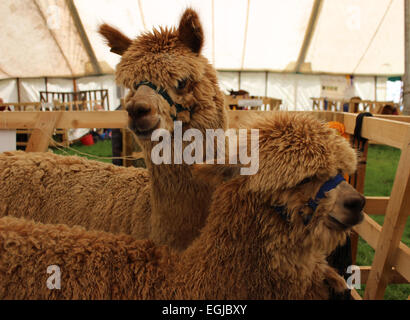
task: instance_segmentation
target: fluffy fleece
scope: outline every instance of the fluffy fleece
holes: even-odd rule
[[[37,299],[298,299],[328,299],[329,286],[341,290],[345,288],[345,281],[326,263],[326,257],[338,244],[343,242],[349,229],[335,229],[329,216],[338,198],[340,185],[321,201],[310,223],[306,226],[298,213],[301,209],[308,215],[305,205],[308,199],[314,196],[322,183],[340,171],[352,173],[356,166],[356,155],[347,142],[324,124],[306,116],[282,114],[270,114],[267,119],[257,124],[260,128],[260,170],[255,176],[240,176],[229,166],[201,166],[194,169],[194,176],[214,174],[217,180],[231,179],[218,187],[214,194],[207,222],[200,235],[184,252],[178,253],[163,246],[156,246],[149,240],[135,240],[129,236],[95,232],[64,226],[46,225],[9,217],[0,219],[0,299],[24,298]],[[62,271],[61,290],[50,290],[46,288],[47,267],[53,264],[59,265]],[[272,205],[287,204],[290,217],[287,222],[272,209]],[[306,178],[311,178],[310,182],[302,183]]]
[[[2,201],[0,214],[31,218],[43,223],[62,223],[111,232],[118,230],[132,235],[139,239],[150,238],[161,244],[180,250],[184,249],[198,236],[208,214],[210,201],[215,186],[202,179],[198,180],[193,177],[188,165],[152,165],[151,160],[151,151],[156,142],[140,139],[139,143],[144,150],[148,171],[134,171],[127,169],[119,170],[92,162],[87,163],[77,159],[65,160],[56,156],[44,155],[25,155],[19,153],[0,155],[0,193],[9,195]],[[191,109],[191,116],[186,111],[178,115],[178,119],[184,122],[183,131],[194,127],[204,133],[206,129],[226,128],[227,117],[223,101],[223,95],[218,86],[216,71],[200,53],[203,41],[203,31],[197,14],[188,8],[181,17],[178,28],[163,28],[145,33],[132,40],[111,26],[101,25],[100,32],[106,39],[111,51],[122,55],[116,71],[117,82],[131,90],[126,99],[126,105],[148,99],[159,111],[161,118],[161,127],[172,131],[173,123],[171,116],[175,111],[161,96],[146,88],[146,94],[141,95],[140,90],[133,90],[133,85],[143,80],[148,80],[166,89],[173,100]],[[186,79],[187,86],[183,89],[176,89],[178,80]],[[130,221],[140,224],[120,229],[116,226],[125,225]],[[67,181],[59,179],[62,172]],[[121,171],[122,175],[116,176]]]
[[[147,238],[149,234],[150,192],[150,182],[149,175],[146,169],[138,168],[125,168],[72,156],[60,156],[49,153],[27,153],[18,151],[0,154],[0,216],[7,215],[32,219],[40,222],[53,224],[62,223],[72,226],[78,225],[93,229],[116,233],[125,233],[140,238]]]
[[[194,10],[188,8],[181,17],[178,28],[161,28],[142,34],[134,40],[127,43],[116,69],[116,82],[131,90],[126,98],[126,109],[131,114],[130,127],[134,127],[132,116],[136,105],[143,103],[148,106],[155,106],[151,110],[159,119],[159,127],[173,132],[174,121],[171,115],[176,115],[178,120],[183,122],[183,132],[194,127],[205,135],[206,129],[227,129],[227,114],[224,105],[224,97],[219,88],[215,69],[201,53],[204,39],[203,29],[198,16]],[[202,179],[194,179],[188,164],[153,165],[151,158],[151,150],[158,143],[138,136],[139,142],[145,153],[146,164],[150,173],[152,189],[151,198],[152,210],[150,218],[151,228],[150,238],[157,243],[168,245],[179,250],[185,249],[199,234],[208,214],[210,201],[215,186]],[[149,80],[158,87],[165,89],[173,101],[190,110],[176,114],[175,107],[171,107],[165,99],[146,86],[135,89],[135,84]],[[106,38],[109,46],[117,51],[119,47],[124,46],[123,36],[118,43],[118,31],[112,33],[113,27],[103,25],[100,29],[101,34]],[[179,83],[184,83],[184,87],[180,87]],[[172,139],[172,150],[175,143]],[[184,146],[190,142],[183,142]]]

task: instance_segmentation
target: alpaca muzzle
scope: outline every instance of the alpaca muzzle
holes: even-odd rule
[[[347,183],[341,174],[339,174],[324,183],[320,188],[315,197],[310,199],[306,205],[312,209],[312,214],[308,215],[303,215],[303,211],[298,212],[303,218],[304,225],[308,225],[312,217],[319,205],[321,199],[326,198],[327,193],[334,190],[339,192],[336,200],[335,205],[331,213],[329,213],[329,219],[332,225],[334,225],[339,229],[347,229],[359,223],[363,220],[363,215],[362,211],[365,204],[365,198],[351,186]],[[291,220],[286,206],[273,206],[273,209],[285,220]]]
[[[175,102],[164,88],[160,87],[157,87],[156,85],[149,81],[142,81],[134,84],[134,89],[138,91],[138,88],[142,86],[146,86],[152,89],[153,90],[168,102],[169,106],[173,109],[170,110],[170,115],[173,121],[176,121],[178,113],[185,112],[183,111],[188,111],[191,117],[192,109],[194,108],[187,108]]]
[[[329,214],[329,219],[332,225],[340,229],[345,229],[350,228],[362,222],[364,216],[363,211],[366,201],[364,196],[362,195],[350,185],[346,182],[341,184],[340,184],[337,190],[337,195],[336,200],[334,206],[332,210]]]
[[[129,127],[135,132],[137,136],[142,137],[150,137],[153,131],[159,127],[160,122],[160,118],[156,111],[156,108],[151,107],[148,103],[142,102],[134,102],[132,101],[127,104],[126,108],[129,116]]]

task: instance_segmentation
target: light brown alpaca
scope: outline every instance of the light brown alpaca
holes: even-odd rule
[[[204,133],[205,129],[226,128],[226,113],[223,102],[223,95],[219,89],[215,70],[200,53],[203,41],[203,32],[197,14],[188,8],[182,16],[178,28],[156,30],[143,34],[132,41],[110,26],[102,25],[100,31],[107,39],[112,51],[122,55],[116,74],[117,82],[132,90],[126,98],[126,108],[130,116],[130,127],[134,129],[145,152],[148,171],[143,169],[133,170],[116,168],[110,165],[46,154],[35,154],[9,153],[0,155],[0,193],[7,196],[0,203],[0,216],[9,215],[31,218],[44,223],[64,223],[70,226],[79,225],[91,229],[130,234],[138,239],[151,238],[160,244],[166,244],[177,249],[185,249],[198,234],[206,219],[212,193],[216,187],[203,180],[193,178],[188,165],[153,165],[150,160],[152,147],[157,143],[150,140],[152,128],[163,128],[172,131],[174,119],[183,121],[183,129],[196,128]],[[159,87],[165,88],[172,100],[188,109],[177,114],[165,99],[148,86],[142,85],[137,90],[133,87],[141,81],[149,81]],[[137,180],[131,182],[134,173]]]
[[[260,128],[260,164],[258,173],[252,176],[237,176],[238,170],[229,166],[203,166],[193,169],[195,175],[212,174],[216,181],[232,179],[220,185],[214,193],[207,222],[200,235],[182,254],[161,246],[156,246],[150,241],[135,240],[131,237],[62,226],[45,225],[8,217],[0,219],[0,299],[24,298],[29,299],[290,299],[328,299],[330,286],[338,291],[346,288],[345,281],[326,263],[326,257],[338,244],[343,242],[351,227],[361,221],[364,198],[347,183],[342,182],[321,200],[309,223],[305,225],[305,218],[313,213],[306,206],[310,198],[314,198],[322,184],[342,171],[348,173],[354,172],[357,162],[355,153],[346,141],[323,123],[305,116],[284,114],[270,114],[266,119],[254,125]],[[46,287],[47,267],[55,263],[62,269],[61,290],[50,290]],[[288,218],[284,219],[273,208],[285,204]]]
[[[65,224],[72,226],[79,225],[91,230],[100,230],[116,233],[123,233],[140,238],[147,238],[149,234],[150,192],[150,180],[147,170],[142,168],[126,168],[73,156],[61,156],[50,153],[27,153],[18,151],[0,154],[0,217],[7,215],[26,218],[45,223],[58,224]]]
[[[177,29],[161,28],[150,33],[145,33],[132,41],[110,26],[104,24],[100,28],[100,32],[106,39],[112,51],[122,55],[121,60],[116,69],[116,81],[131,90],[124,103],[129,115],[130,126],[137,136],[144,153],[151,180],[151,229],[150,238],[159,244],[166,244],[177,249],[184,249],[198,236],[208,214],[210,199],[215,187],[204,180],[193,179],[189,166],[185,164],[166,164],[156,165],[151,162],[151,150],[158,143],[151,141],[151,133],[159,127],[173,132],[175,119],[183,122],[183,131],[194,127],[204,134],[206,129],[226,128],[227,117],[222,93],[219,89],[215,70],[200,53],[203,45],[203,31],[197,14],[190,8],[184,12]],[[174,103],[181,105],[181,110],[177,110],[173,104],[157,91],[162,89]]]

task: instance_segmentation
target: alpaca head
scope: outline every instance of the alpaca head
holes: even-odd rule
[[[197,13],[191,9],[187,9],[181,17],[178,28],[160,28],[142,34],[133,40],[128,38],[112,27],[104,24],[100,28],[100,32],[106,39],[111,51],[122,56],[116,70],[116,82],[131,90],[125,100],[125,107],[129,115],[129,126],[136,133],[141,143],[149,143],[153,130],[160,128],[173,132],[173,120],[179,120],[183,122],[183,129],[194,128],[201,130],[217,128],[225,128],[226,114],[223,105],[223,96],[218,87],[216,73],[205,57],[201,55],[204,38],[203,30]]]
[[[290,114],[283,112],[267,114],[264,119],[257,119],[251,126],[259,129],[259,170],[255,175],[247,176],[240,176],[238,168],[226,165],[204,165],[195,167],[196,174],[213,176],[216,183],[232,179],[219,187],[237,188],[234,193],[245,199],[256,199],[257,206],[265,208],[259,212],[269,212],[273,219],[286,220],[286,223],[293,224],[294,228],[313,235],[309,240],[320,238],[322,243],[334,247],[345,239],[346,232],[353,226],[361,222],[363,218],[362,210],[365,203],[365,198],[345,181],[340,183],[317,202],[318,206],[314,209],[308,205],[310,199],[315,199],[318,192],[328,180],[340,174],[352,174],[356,170],[357,156],[347,141],[324,123],[305,115]],[[280,213],[279,208],[284,209]]]

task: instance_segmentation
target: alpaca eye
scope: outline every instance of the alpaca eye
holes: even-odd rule
[[[299,184],[300,185],[302,185],[308,183],[313,179],[311,178],[306,178],[302,180]]]
[[[185,88],[187,83],[187,80],[185,79],[181,79],[183,80],[178,80],[178,84],[177,89],[180,90]]]

